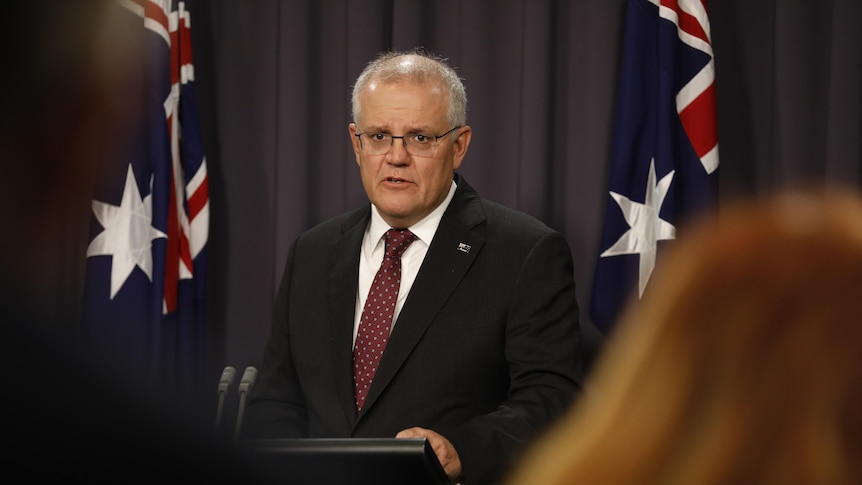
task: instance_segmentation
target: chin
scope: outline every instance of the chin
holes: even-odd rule
[[[417,207],[415,206],[416,198],[405,194],[387,194],[377,198],[375,204],[381,212],[385,211],[389,215],[400,217],[406,216],[416,211]]]
[[[400,205],[395,205],[379,204],[381,205],[376,205],[381,215],[389,221],[399,221],[409,219],[411,218],[414,212],[410,208],[406,208]]]

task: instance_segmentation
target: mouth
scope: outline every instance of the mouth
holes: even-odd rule
[[[385,182],[392,183],[400,184],[401,183],[407,183],[407,181],[403,179],[394,177],[389,177],[385,179]]]

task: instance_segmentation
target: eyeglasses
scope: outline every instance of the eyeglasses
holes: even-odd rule
[[[462,126],[455,126],[443,134],[437,135],[430,135],[418,133],[401,136],[395,136],[388,133],[375,132],[357,133],[353,135],[359,138],[361,148],[369,155],[381,155],[389,152],[393,145],[395,139],[401,139],[406,151],[412,155],[422,157],[431,157],[435,153],[438,140],[453,132]],[[365,142],[363,145],[362,136],[365,136]]]

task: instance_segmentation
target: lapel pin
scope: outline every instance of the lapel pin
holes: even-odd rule
[[[461,251],[465,253],[469,253],[471,249],[471,246],[465,243],[462,242],[458,244],[458,250]]]

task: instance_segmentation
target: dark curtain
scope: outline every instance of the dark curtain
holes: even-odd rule
[[[587,309],[607,193],[607,175],[625,0],[254,0],[192,0],[196,78],[205,130],[211,201],[210,282],[214,394],[221,365],[258,365],[270,324],[270,309],[290,243],[299,233],[324,219],[366,202],[348,138],[351,82],[377,51],[422,46],[449,59],[465,79],[469,98],[468,122],[473,128],[473,142],[461,171],[483,196],[534,215],[566,235],[571,245],[590,358],[600,349],[602,338],[589,321]],[[716,70],[719,133],[721,201],[761,194],[804,183],[859,185],[862,178],[862,71],[862,3],[857,0],[712,0],[709,5]]]

